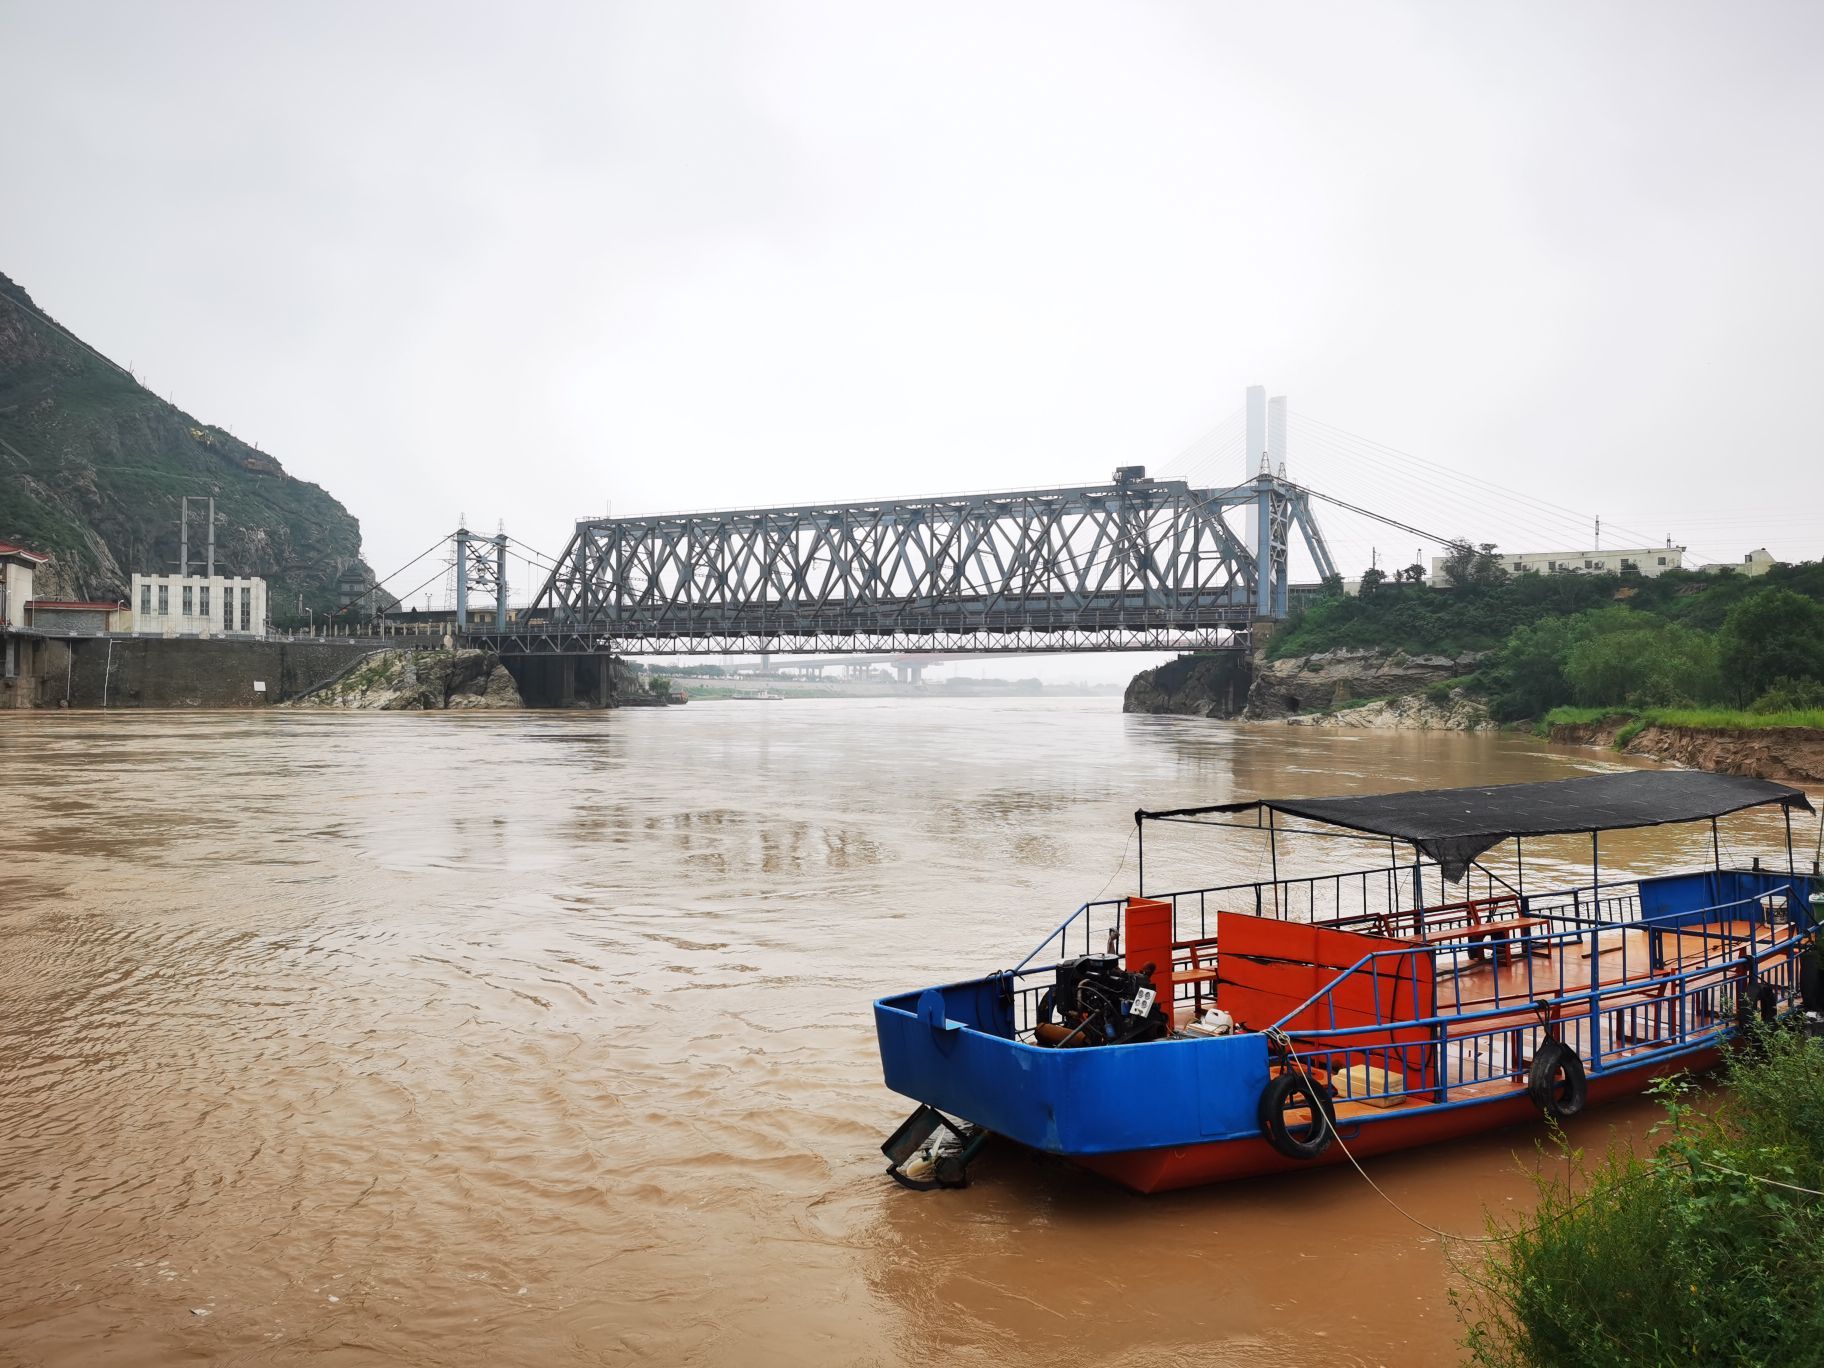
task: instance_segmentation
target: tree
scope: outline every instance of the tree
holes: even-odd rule
[[[1377,567],[1372,566],[1363,572],[1359,582],[1358,596],[1364,598],[1372,596],[1375,592],[1387,579],[1386,573]]]
[[[1768,587],[1745,598],[1729,611],[1721,626],[1721,663],[1729,684],[1739,702],[1758,697],[1781,679],[1796,681],[1824,679],[1824,608],[1812,600],[1784,588]]]
[[[1508,576],[1496,553],[1496,545],[1492,543],[1473,545],[1466,540],[1460,540],[1451,544],[1443,565],[1443,575],[1450,586],[1456,588],[1488,587],[1501,584]]]
[[[1716,639],[1643,614],[1634,614],[1640,620],[1618,630],[1585,635],[1570,647],[1562,667],[1575,703],[1586,706],[1625,704],[1637,707],[1677,706],[1716,701],[1722,692]]]

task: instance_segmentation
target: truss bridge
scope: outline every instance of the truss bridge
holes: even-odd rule
[[[1289,609],[1288,541],[1299,534],[1321,577],[1335,572],[1305,489],[1269,472],[1230,488],[1203,489],[1124,466],[1106,483],[1079,487],[582,520],[529,608],[461,626],[468,640],[508,655],[649,654],[829,654],[895,652],[1035,653],[1052,651],[1205,649],[1244,646],[1254,622],[1283,618]]]

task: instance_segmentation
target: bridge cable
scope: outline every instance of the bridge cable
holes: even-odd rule
[[[1462,544],[1459,537],[1442,535],[1419,528],[1316,490],[1287,480],[1286,483],[1311,497],[1316,498],[1399,529],[1446,546],[1456,546]]]
[[[347,609],[355,606],[368,596],[377,593],[386,583],[402,574],[427,556],[433,553],[450,540],[450,536],[448,533],[402,566],[384,578],[376,581],[369,589],[348,604],[339,606],[329,616],[337,616]]]

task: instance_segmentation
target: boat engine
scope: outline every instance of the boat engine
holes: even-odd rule
[[[1088,955],[1059,963],[1055,985],[1040,998],[1034,1042],[1048,1047],[1072,1047],[1143,1042],[1163,1038],[1170,1028],[1165,1005],[1157,1001],[1152,981],[1155,965],[1148,963],[1138,972],[1125,971],[1115,955]]]

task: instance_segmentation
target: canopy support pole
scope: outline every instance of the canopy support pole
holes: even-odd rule
[[[1791,810],[1789,805],[1782,804],[1782,811],[1784,819],[1787,857],[1789,877],[1796,877],[1792,837]]]
[[[1592,899],[1596,920],[1601,921],[1601,910],[1599,850],[1599,835],[1594,829],[1591,833],[1592,845]],[[1596,972],[1593,967],[1592,974]]]
[[[1144,818],[1138,811],[1135,816],[1137,832],[1138,856],[1138,896],[1144,897]]]
[[[1277,858],[1275,812],[1270,806],[1268,812],[1268,824],[1272,879],[1274,884],[1274,897],[1275,917],[1282,916],[1280,906],[1280,891]]]
[[[1515,836],[1516,852],[1518,891],[1520,897],[1524,899],[1525,895],[1524,872],[1523,842],[1521,837]]]
[[[1720,874],[1720,840],[1718,832],[1718,819],[1712,816],[1711,820],[1713,843],[1713,869]]]

